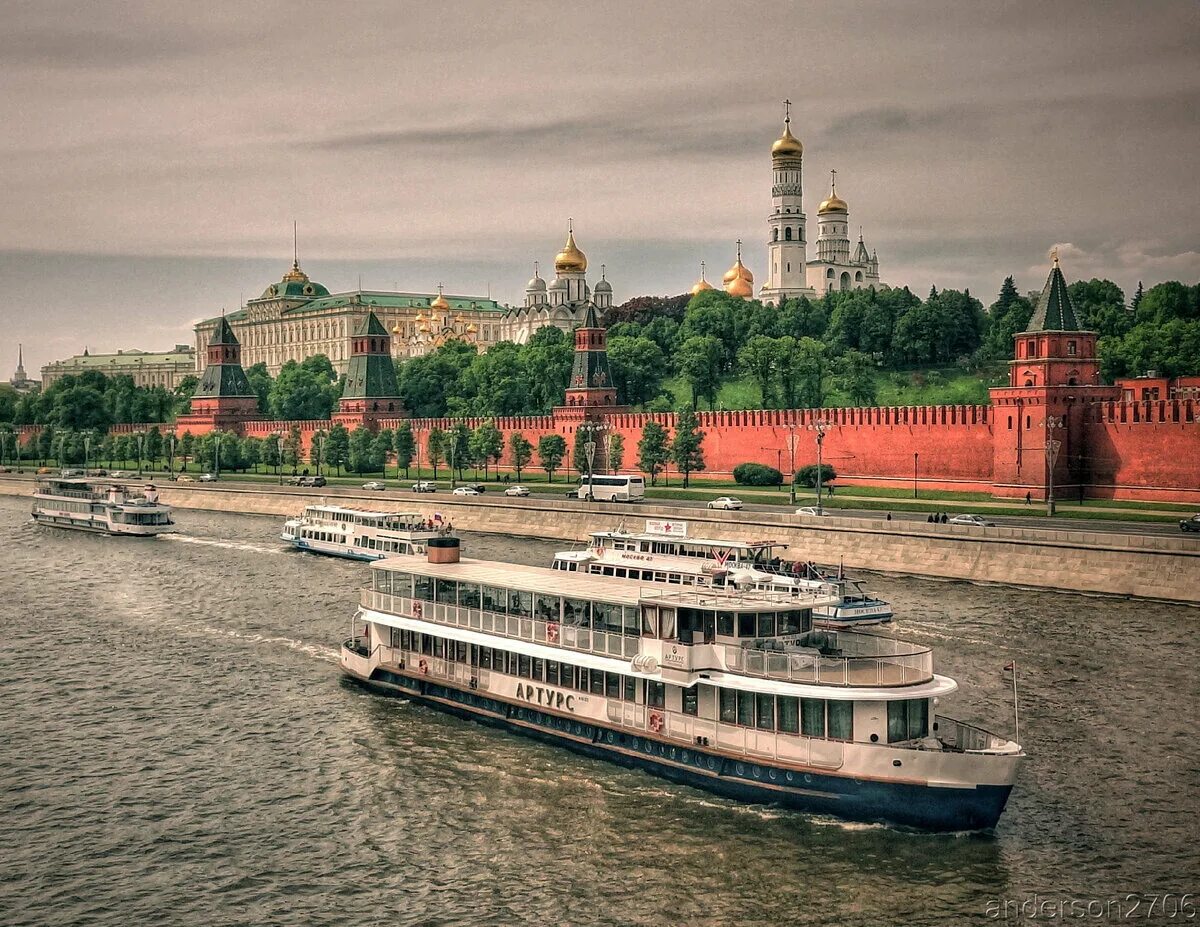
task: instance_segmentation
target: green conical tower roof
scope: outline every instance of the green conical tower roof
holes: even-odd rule
[[[1037,301],[1034,313],[1026,330],[1030,332],[1049,331],[1082,331],[1072,305],[1065,280],[1055,255],[1054,264],[1044,287]]]
[[[221,315],[209,341],[209,364],[205,368],[198,386],[193,396],[197,398],[236,398],[257,397],[240,362],[240,345],[228,320]]]
[[[395,367],[390,351],[390,335],[372,311],[356,325],[352,338],[352,354],[347,369],[343,399],[395,399],[399,397],[399,392]]]
[[[210,345],[235,345],[239,344],[229,322],[223,314],[219,319],[215,327],[208,343]]]

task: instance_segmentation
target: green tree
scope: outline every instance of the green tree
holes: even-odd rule
[[[262,461],[263,453],[263,440],[253,437],[246,437],[241,439],[240,446],[240,456],[245,466],[254,468],[254,472],[258,473],[259,465]]]
[[[434,427],[428,431],[426,442],[427,456],[433,471],[433,480],[437,479],[438,466],[446,456],[448,439],[446,433],[441,429]]]
[[[650,476],[652,486],[656,485],[656,477],[666,466],[670,458],[667,430],[658,422],[651,420],[645,424],[637,447],[638,453],[637,468]]]
[[[508,443],[511,464],[515,470],[518,482],[522,479],[522,470],[531,462],[533,451],[533,446],[521,432],[515,431],[510,434]]]
[[[607,341],[607,352],[614,382],[618,391],[618,401],[624,404],[637,405],[648,401],[660,392],[667,367],[663,351],[651,338],[642,337],[610,337]]]
[[[715,399],[720,380],[720,373],[723,354],[722,343],[714,335],[696,335],[685,340],[680,347],[677,357],[680,371],[690,387],[692,398],[692,408],[696,407],[701,397],[706,398],[711,409],[715,407]]]
[[[295,475],[299,466],[302,444],[301,430],[297,424],[292,424],[289,429],[288,436],[285,440],[283,461],[286,466],[290,466],[293,475]]]
[[[463,479],[463,471],[473,461],[471,445],[471,432],[464,422],[455,422],[447,434],[447,455],[458,475],[458,479]]]
[[[675,433],[671,446],[671,460],[683,475],[685,489],[689,486],[691,472],[701,472],[706,468],[701,445],[706,434],[700,430],[695,412],[691,409],[684,409],[678,414]]]
[[[404,468],[405,479],[409,479],[409,473],[415,451],[415,443],[411,425],[405,420],[396,430],[394,436],[394,448],[396,456],[397,468]]]
[[[382,428],[372,436],[372,454],[374,459],[378,460],[380,469],[384,477],[387,478],[387,462],[394,446],[395,435],[392,429]]]
[[[1086,330],[1095,331],[1102,336],[1123,335],[1133,326],[1134,317],[1125,306],[1125,297],[1121,288],[1111,281],[1094,278],[1087,281],[1076,281],[1068,286],[1068,292],[1079,323]]]
[[[353,469],[355,463],[362,464],[364,455],[362,445],[362,437],[359,438],[358,459],[352,461],[352,454],[355,450],[349,430],[344,425],[335,424],[328,431],[324,438],[320,452],[324,462],[327,466],[334,467],[339,475],[343,468],[349,467]],[[360,427],[355,433],[365,431]],[[369,431],[366,436],[369,443]]]
[[[614,472],[618,472],[622,469],[624,454],[624,438],[622,434],[614,432],[608,436],[607,447],[607,464],[610,471]]]
[[[358,474],[373,472],[380,468],[373,452],[373,434],[366,427],[356,427],[349,435],[348,461],[347,466],[349,471]]]
[[[490,419],[478,426],[472,435],[472,439],[475,444],[475,456],[484,462],[484,475],[486,480],[488,473],[488,465],[489,461],[498,463],[504,451],[504,436]]]
[[[759,387],[762,407],[767,408],[770,402],[770,385],[774,376],[778,352],[777,339],[763,335],[754,335],[742,346],[738,354],[738,360],[742,370],[752,377]]]
[[[151,462],[151,466],[154,467],[163,455],[163,438],[160,430],[158,426],[154,424],[146,433],[145,444],[145,455],[147,460]]]
[[[837,360],[837,375],[839,388],[845,393],[850,403],[855,406],[872,406],[876,400],[876,387],[874,373],[874,366],[868,356],[856,350],[849,350]]]
[[[331,364],[325,355],[316,355],[298,363],[291,359],[285,363],[269,390],[269,404],[272,414],[277,418],[287,420],[313,420],[328,419],[335,407],[340,390]]]
[[[1012,276],[1007,276],[1003,283],[997,299],[991,306],[988,314],[989,320],[983,346],[983,352],[986,357],[996,359],[1012,358],[1014,349],[1014,336],[1018,333],[1027,330],[1034,308],[1032,302],[1018,293]]]
[[[182,461],[181,472],[187,472],[187,461],[194,456],[195,450],[195,436],[189,431],[185,431],[180,438],[179,451]]]
[[[280,447],[282,436],[277,433],[266,438],[263,442],[260,454],[261,462],[266,465],[269,469],[276,470],[282,465],[282,456]]]
[[[270,396],[273,382],[265,362],[258,362],[245,369],[246,376],[254,393],[258,398],[258,411],[265,414],[270,412]]]
[[[548,481],[553,483],[553,475],[561,466],[567,451],[565,439],[559,434],[542,435],[539,440],[537,448],[540,464],[548,475]]]

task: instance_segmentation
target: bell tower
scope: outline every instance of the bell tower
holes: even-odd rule
[[[785,100],[784,133],[772,144],[772,211],[768,218],[768,261],[767,280],[760,293],[762,300],[776,302],[785,297],[811,294],[807,286],[806,218],[803,210],[802,193],[803,144],[790,131],[790,101]]]

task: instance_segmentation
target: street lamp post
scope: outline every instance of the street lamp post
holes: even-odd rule
[[[794,424],[789,429],[788,441],[790,466],[790,502],[793,507],[796,503],[796,453],[798,437]]]
[[[83,440],[85,453],[84,466],[85,476],[89,471],[90,449],[92,438],[91,433],[85,434]]]
[[[589,428],[589,440],[585,441],[584,448],[588,470],[588,502],[594,501],[594,491],[593,468],[596,445]]]
[[[913,494],[914,499],[918,499],[918,468],[919,452],[914,452],[914,471]]]
[[[175,452],[175,435],[172,433],[168,438],[169,453],[168,460],[168,469],[171,479],[175,479],[175,476],[173,464]]]
[[[451,429],[450,434],[450,456],[451,478],[451,490],[455,489],[457,485],[457,479],[455,473],[455,464],[457,440],[457,433]]]
[[[219,432],[214,432],[214,476],[219,479],[220,475],[220,461],[219,456],[220,452],[221,436]]]
[[[1047,478],[1046,513],[1047,517],[1055,515],[1054,492],[1054,471],[1057,458],[1062,442],[1053,437],[1055,431],[1065,425],[1064,418],[1050,417],[1047,422],[1048,435],[1046,445]]]
[[[324,434],[320,432],[315,432],[312,439],[313,447],[312,459],[315,465],[315,476],[321,476],[321,463],[323,455],[323,448],[326,438]]]
[[[809,427],[816,432],[817,458],[816,489],[818,515],[823,515],[822,488],[823,464],[823,440],[830,423],[824,420],[814,421]]]
[[[277,460],[276,464],[278,484],[283,486],[282,471],[284,440],[281,434],[276,438],[277,446]]]
[[[138,448],[138,477],[141,478],[143,471],[144,446],[145,436],[143,433],[137,433],[135,436]]]

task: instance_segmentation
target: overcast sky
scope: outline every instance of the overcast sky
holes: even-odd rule
[[[80,350],[159,349],[190,340],[190,322],[257,295],[290,264],[292,219],[299,221],[301,266],[333,291],[363,287],[478,294],[519,302],[535,258],[548,268],[570,217],[595,273],[604,262],[618,302],[638,294],[683,292],[706,259],[716,279],[732,261],[734,238],[745,239],[747,264],[762,283],[770,189],[769,147],[781,128],[782,98],[793,100],[793,129],[805,144],[805,194],[812,238],[830,167],[889,284],[970,288],[988,303],[1010,272],[1022,290],[1041,287],[1049,248],[1059,243],[1067,278],[1108,276],[1131,292],[1137,281],[1199,280],[1200,4],[1179,2],[692,2],[187,3],[0,3],[0,281],[0,378],[8,378],[21,340],[29,369]]]

